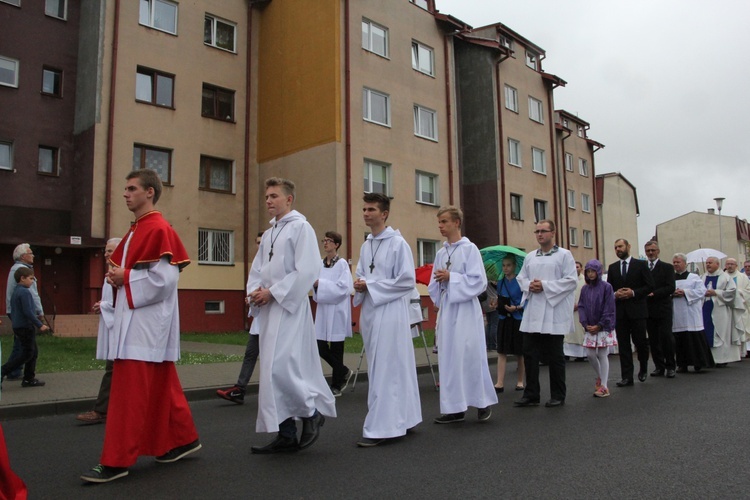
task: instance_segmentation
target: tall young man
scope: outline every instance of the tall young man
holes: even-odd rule
[[[98,483],[108,482],[127,475],[128,469],[142,455],[156,456],[156,462],[167,463],[176,461],[202,448],[196,429],[174,365],[180,356],[178,295],[177,288],[180,271],[191,262],[179,237],[170,225],[154,207],[162,193],[162,184],[155,170],[145,169],[129,172],[124,196],[127,207],[136,218],[129,231],[110,258],[111,269],[107,273],[108,283],[116,288],[114,318],[111,335],[98,338],[97,359],[114,360],[108,415],[100,464],[81,476],[84,481]]]
[[[477,247],[461,234],[463,214],[457,207],[449,206],[439,209],[437,214],[439,231],[447,240],[437,254],[433,265],[434,273],[427,288],[434,305],[439,308],[438,333],[442,343],[438,354],[441,371],[440,402],[441,416],[434,419],[437,424],[457,423],[463,421],[469,405],[478,408],[478,418],[479,422],[489,420],[491,413],[490,405],[498,402],[490,375],[485,347],[483,316],[477,296],[487,289],[487,281],[482,258]]]
[[[386,439],[404,436],[408,430],[421,422],[421,410],[410,326],[409,299],[416,282],[413,258],[410,248],[398,231],[386,226],[391,203],[387,196],[376,193],[369,193],[364,196],[363,216],[365,224],[371,231],[361,248],[356,273],[354,307],[361,305],[360,322],[368,363],[368,413],[365,420],[362,438],[356,443],[361,447],[370,447],[378,445]]]
[[[325,380],[318,357],[314,326],[308,294],[319,275],[321,264],[318,253],[315,232],[302,214],[291,208],[295,198],[295,184],[290,180],[278,178],[266,179],[265,200],[272,228],[263,234],[259,251],[253,260],[247,286],[252,314],[259,323],[261,362],[258,413],[256,432],[278,432],[277,437],[266,446],[251,446],[252,453],[263,454],[295,451],[309,447],[316,441],[327,416],[336,417],[334,397]],[[298,442],[295,417],[303,420],[302,433]]]

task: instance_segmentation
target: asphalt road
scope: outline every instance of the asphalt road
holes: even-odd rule
[[[613,387],[619,373],[618,357],[612,357],[611,398],[593,399],[593,372],[587,363],[568,363],[568,399],[564,408],[512,408],[512,403],[520,394],[512,391],[502,394],[489,422],[479,424],[473,408],[463,424],[435,425],[432,420],[439,412],[439,402],[429,374],[419,376],[424,421],[412,435],[373,449],[356,448],[366,410],[366,382],[337,400],[339,418],[327,420],[317,444],[300,453],[265,456],[250,455],[251,444],[264,444],[272,436],[254,433],[258,397],[252,395],[242,407],[216,399],[191,403],[204,448],[194,455],[174,464],[158,464],[148,457],[141,458],[127,477],[105,485],[86,485],[77,477],[99,461],[104,426],[76,426],[72,414],[3,422],[13,467],[29,485],[30,499],[161,498],[490,498],[749,498],[750,477],[748,473],[750,360],[700,374],[683,374],[672,380],[652,378],[629,389]],[[543,396],[548,394],[546,369],[542,367]]]

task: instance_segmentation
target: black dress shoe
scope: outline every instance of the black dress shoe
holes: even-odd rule
[[[313,417],[304,419],[302,432],[299,443],[299,450],[304,449],[312,445],[318,438],[320,429],[325,423],[325,418],[321,413],[317,411]]]
[[[523,398],[514,402],[514,407],[524,407],[537,406],[541,403],[540,402],[539,400],[534,400],[527,398]]]
[[[565,404],[565,400],[551,399],[545,403],[545,407],[549,408],[562,406]]]
[[[676,373],[674,369],[668,369],[666,372],[666,377],[669,378],[674,378]]]
[[[646,371],[642,371],[638,373],[638,377],[639,381],[644,382],[645,382],[647,378],[647,374]]]
[[[662,369],[655,369],[650,375],[653,377],[659,377],[664,376],[664,370]]]
[[[616,381],[616,386],[621,387],[629,386],[633,386],[634,385],[634,381],[631,379],[622,379],[621,381],[617,382]]]
[[[264,446],[251,446],[251,453],[256,454],[269,454],[283,452],[292,452],[300,450],[296,436],[292,438],[282,436],[280,433],[272,442]]]

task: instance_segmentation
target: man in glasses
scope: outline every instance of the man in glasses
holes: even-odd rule
[[[556,407],[564,405],[566,394],[565,363],[563,346],[564,336],[573,331],[574,296],[577,285],[577,275],[575,261],[570,251],[555,245],[555,222],[546,219],[538,222],[534,231],[539,248],[527,254],[517,280],[523,293],[523,297],[526,303],[520,329],[523,334],[523,350],[527,381],[522,398],[513,404],[517,407],[538,406],[540,401],[539,366],[540,359],[548,359],[551,397],[546,403],[545,407]]]

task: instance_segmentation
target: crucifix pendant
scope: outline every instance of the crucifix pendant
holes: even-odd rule
[[[449,259],[446,264],[446,269],[449,270],[451,266],[451,263],[450,259]]]
[[[272,259],[273,255],[273,249],[272,247],[269,253],[269,263]]]
[[[374,262],[370,262],[372,263],[369,265],[370,272],[372,273],[375,267]]]

